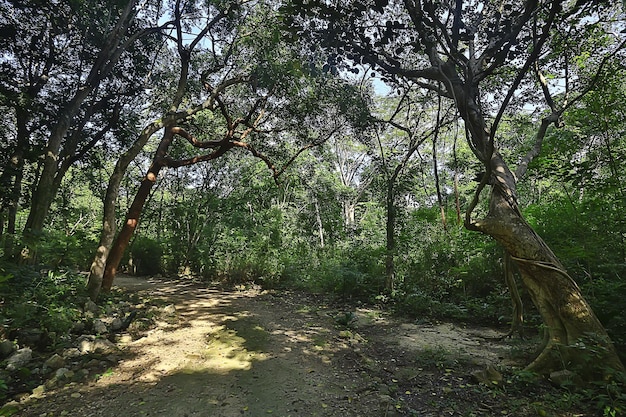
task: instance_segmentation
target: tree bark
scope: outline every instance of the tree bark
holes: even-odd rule
[[[324,248],[325,244],[324,237],[324,230],[318,201],[316,197],[315,196],[314,203],[316,218],[316,224],[317,222],[319,240],[320,248]]]
[[[503,270],[505,281],[511,297],[512,305],[512,315],[510,331],[504,338],[509,337],[516,333],[522,338],[524,337],[523,330],[523,303],[518,290],[513,269],[513,262],[509,253],[505,251],[503,262]]]
[[[166,127],[163,136],[151,165],[138,190],[130,207],[124,224],[112,247],[107,259],[102,281],[101,289],[106,292],[110,291],[120,262],[134,232],[138,225],[140,216],[146,201],[161,169],[164,165],[164,159],[173,140],[174,135],[172,127]]]
[[[386,272],[385,283],[385,291],[391,292],[394,290],[395,282],[395,268],[394,259],[396,250],[395,231],[396,216],[395,197],[395,184],[396,176],[393,176],[387,183],[386,208],[387,213],[386,224],[386,253],[385,268]]]
[[[104,200],[103,218],[102,225],[103,225],[97,250],[91,265],[87,286],[87,291],[90,298],[95,301],[101,289],[106,264],[110,248],[114,240],[117,227],[116,222],[116,209],[120,186],[129,164],[134,160],[152,135],[161,127],[159,123],[153,123],[147,127],[133,144],[118,160],[109,181]]]
[[[529,370],[544,374],[565,368],[575,371],[585,380],[596,380],[613,371],[625,370],[609,337],[575,282],[567,273],[555,255],[525,220],[517,206],[515,195],[515,178],[496,150],[491,157],[491,168],[494,178],[491,191],[489,211],[484,219],[474,221],[467,225],[471,229],[479,231],[493,237],[504,246],[519,269],[524,284],[541,315],[548,333],[547,342],[539,356],[528,366]],[[588,351],[584,346],[594,346]],[[604,364],[599,368],[598,363]]]

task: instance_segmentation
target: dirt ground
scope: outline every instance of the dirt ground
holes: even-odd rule
[[[161,321],[142,338],[121,344],[122,359],[108,371],[88,383],[73,384],[28,400],[16,416],[213,416],[217,417],[264,416],[401,416],[544,415],[540,404],[526,398],[512,402],[506,388],[482,386],[470,374],[492,364],[505,375],[516,364],[512,359],[522,348],[517,341],[495,339],[505,331],[445,323],[418,323],[394,318],[375,308],[340,302],[321,296],[291,292],[271,292],[247,288],[224,291],[183,280],[119,277],[115,285],[176,306],[170,319]],[[355,320],[347,326],[336,322],[334,316],[347,311],[354,312]]]

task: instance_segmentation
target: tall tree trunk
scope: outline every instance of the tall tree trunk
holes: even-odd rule
[[[395,190],[394,186],[396,177],[394,175],[387,183],[386,208],[387,213],[386,224],[386,258],[385,267],[386,271],[385,284],[385,290],[389,292],[394,291],[395,279],[395,271],[394,258],[396,250],[395,231],[396,216],[395,197]]]
[[[120,186],[129,165],[137,156],[152,135],[161,127],[160,123],[153,123],[144,129],[140,136],[126,152],[118,159],[113,172],[110,178],[104,200],[104,204],[102,225],[102,229],[97,250],[91,265],[87,286],[87,291],[91,299],[95,301],[101,289],[106,262],[108,257],[109,251],[114,239],[116,231],[116,209]]]
[[[504,338],[509,337],[516,333],[518,333],[520,337],[524,338],[523,329],[523,303],[517,287],[517,285],[513,268],[513,262],[509,253],[505,251],[503,262],[503,268],[504,278],[511,297],[512,305],[512,315],[510,331]]]
[[[479,160],[483,163],[487,171],[467,212],[465,225],[468,229],[481,232],[492,237],[504,247],[518,267],[522,280],[541,316],[547,331],[547,342],[538,357],[528,366],[529,370],[544,374],[563,369],[577,370],[582,378],[591,380],[604,376],[596,374],[611,368],[615,370],[625,370],[609,337],[575,282],[567,273],[556,256],[525,220],[518,206],[516,177],[511,171],[495,147],[493,130],[496,126],[488,126],[480,107],[478,98],[480,94],[478,86],[465,84],[458,75],[453,64],[439,61],[441,72],[448,81],[448,87],[467,129],[470,147]],[[483,219],[471,220],[471,214],[478,201],[480,190],[487,182],[491,185],[489,211]],[[580,343],[593,343],[598,357],[590,358],[589,351],[580,348]],[[542,120],[541,130],[546,130],[552,118]],[[540,149],[540,141],[535,145]]]
[[[112,247],[107,259],[102,281],[101,290],[106,292],[110,291],[120,262],[134,232],[138,225],[141,213],[152,188],[156,182],[158,174],[164,165],[164,159],[173,140],[174,135],[172,127],[166,127],[161,141],[151,164],[146,175],[142,181],[140,186],[130,207],[124,224]]]
[[[109,33],[104,44],[83,85],[78,88],[76,93],[61,111],[53,128],[44,151],[44,164],[36,188],[32,195],[31,208],[24,230],[25,234],[35,238],[42,230],[51,205],[57,191],[54,187],[55,177],[59,183],[58,173],[60,153],[65,137],[81,107],[85,101],[109,74],[125,49],[131,45],[128,43],[122,44],[122,40],[134,18],[134,10],[137,0],[132,0],[127,3],[116,24]]]
[[[16,229],[16,222],[22,188],[25,158],[29,145],[29,132],[27,126],[30,115],[28,111],[23,108],[19,107],[16,110],[16,123],[17,125],[16,146],[0,179],[0,183],[7,186],[7,195],[3,203],[7,211],[7,216],[6,235],[4,241],[4,253],[6,257],[15,257],[14,245]]]
[[[316,221],[318,229],[318,233],[320,245],[320,248],[324,248],[325,244],[324,237],[324,230],[318,201],[316,197],[315,196],[314,204],[316,216]]]
[[[355,228],[355,215],[356,203],[351,200],[344,200],[342,203],[342,208],[344,224],[345,229],[348,233],[352,233]]]
[[[31,207],[24,230],[24,234],[29,234],[36,237],[43,229],[44,223],[57,190],[54,187],[55,179],[59,166],[59,154],[65,137],[70,127],[72,120],[79,110],[84,100],[86,99],[93,88],[82,88],[77,94],[60,114],[58,122],[54,127],[44,151],[44,157],[43,168],[40,174],[39,179],[31,200]]]

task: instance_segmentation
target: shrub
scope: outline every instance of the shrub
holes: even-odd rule
[[[163,249],[158,241],[148,238],[139,236],[135,239],[129,249],[129,258],[132,260],[135,270],[131,272],[137,275],[153,275],[161,273],[164,271],[164,266],[162,261]]]

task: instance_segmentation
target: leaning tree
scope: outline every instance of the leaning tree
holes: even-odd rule
[[[275,178],[279,177],[290,163],[302,152],[327,140],[349,123],[355,125],[367,118],[367,105],[349,84],[322,74],[313,73],[303,64],[298,50],[281,39],[277,13],[271,2],[238,0],[206,4],[202,2],[185,2],[178,0],[173,4],[171,20],[172,30],[168,36],[171,54],[168,64],[176,67],[175,88],[169,97],[157,96],[154,100],[168,103],[164,115],[145,127],[138,142],[142,143],[157,134],[161,135],[149,168],[138,189],[121,229],[108,253],[101,247],[97,261],[105,269],[93,268],[88,285],[90,297],[95,298],[100,291],[110,291],[120,262],[134,232],[138,226],[141,213],[152,189],[165,169],[173,169],[211,161],[239,148],[264,162]]]
[[[608,375],[607,369],[624,370],[609,338],[576,284],[552,251],[523,217],[517,198],[517,176],[523,175],[529,163],[540,151],[547,129],[560,126],[562,113],[589,90],[601,74],[607,62],[618,59],[623,50],[619,11],[590,1],[533,0],[489,2],[481,0],[350,0],[339,2],[312,0],[295,0],[283,7],[285,22],[295,35],[325,48],[328,57],[323,69],[332,73],[357,72],[364,67],[379,73],[391,84],[401,79],[408,79],[452,102],[465,126],[467,141],[475,156],[484,166],[485,173],[466,212],[465,224],[467,228],[489,235],[501,243],[518,267],[524,284],[541,315],[546,329],[545,346],[528,368],[545,374],[565,368],[579,372],[581,377],[590,379]],[[544,108],[538,121],[534,144],[526,155],[518,161],[506,161],[498,148],[500,122],[510,108],[539,107],[540,100]],[[488,212],[476,214],[481,190],[490,185]],[[555,53],[556,39],[567,40],[571,48]],[[516,176],[510,163],[517,163]]]

